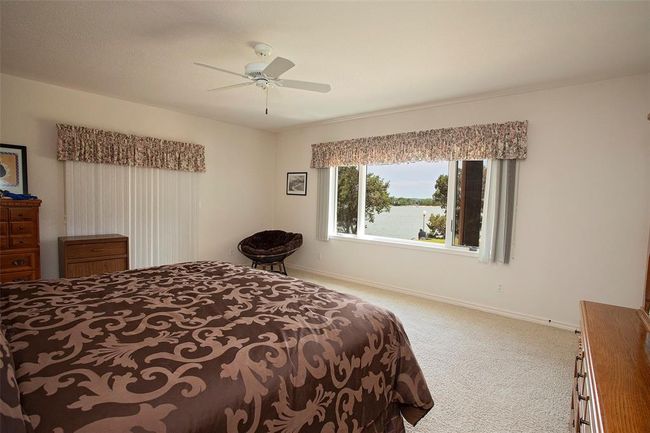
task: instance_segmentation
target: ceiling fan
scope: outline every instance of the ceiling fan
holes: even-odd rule
[[[286,58],[277,57],[269,63],[259,62],[250,63],[246,65],[243,74],[203,63],[198,62],[194,62],[195,65],[206,68],[234,75],[249,80],[246,82],[207,90],[209,91],[217,91],[226,90],[254,85],[261,88],[267,92],[267,103],[266,114],[268,114],[268,88],[275,87],[290,88],[315,92],[326,93],[331,90],[331,86],[328,84],[296,80],[279,79],[280,76],[295,66],[295,64]],[[257,43],[254,48],[256,54],[261,57],[268,57],[271,53],[272,46],[262,43]]]

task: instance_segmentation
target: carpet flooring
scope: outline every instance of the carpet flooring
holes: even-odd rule
[[[418,298],[291,269],[290,275],[339,291],[352,294],[393,311],[403,323],[432,394],[436,406],[415,427],[407,426],[407,433],[523,433],[527,432],[564,433],[569,432],[570,402],[574,358],[578,341],[572,332],[433,301]]]

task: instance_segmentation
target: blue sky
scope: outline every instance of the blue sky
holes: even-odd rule
[[[367,172],[375,174],[386,180],[390,180],[389,194],[396,197],[424,198],[431,198],[435,188],[435,183],[440,174],[448,174],[448,162],[415,162],[417,163],[388,165],[367,166]]]

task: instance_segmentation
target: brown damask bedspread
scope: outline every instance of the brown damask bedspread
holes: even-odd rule
[[[38,432],[108,433],[112,432],[227,433],[244,432],[299,433],[403,432],[401,413],[411,423],[417,422],[434,404],[400,322],[391,313],[354,297],[289,277],[220,262],[196,262],[83,278],[2,285],[0,311],[13,356],[24,411]]]

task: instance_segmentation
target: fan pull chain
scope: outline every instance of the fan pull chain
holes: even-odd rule
[[[269,89],[268,85],[267,84],[266,91],[266,103],[265,114],[268,115],[268,105]]]

